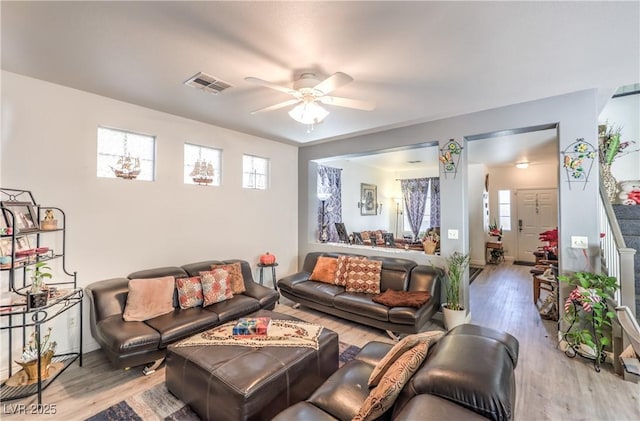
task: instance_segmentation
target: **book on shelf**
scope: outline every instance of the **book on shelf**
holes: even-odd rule
[[[271,322],[271,317],[257,317],[255,318],[240,318],[233,328],[232,334],[235,336],[243,336],[266,335],[268,334],[268,330]]]

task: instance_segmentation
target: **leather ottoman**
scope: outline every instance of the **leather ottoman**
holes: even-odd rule
[[[258,348],[230,345],[205,345],[182,347],[168,346],[166,360],[166,385],[169,391],[188,405],[204,420],[269,420],[289,406],[304,400],[338,368],[338,334],[324,327],[319,337],[319,349],[296,347],[266,347]],[[261,310],[247,317],[269,317],[273,319],[300,320],[294,317],[266,310]]]

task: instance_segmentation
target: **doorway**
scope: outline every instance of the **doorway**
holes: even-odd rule
[[[540,245],[539,233],[556,228],[558,225],[558,190],[554,188],[550,189],[520,189],[516,191],[518,228],[517,229],[517,254],[516,259],[520,261],[533,262],[535,259],[533,252],[537,250]]]

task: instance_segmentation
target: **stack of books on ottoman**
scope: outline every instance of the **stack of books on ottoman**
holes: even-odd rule
[[[255,318],[240,318],[233,328],[232,332],[234,336],[266,336],[268,332],[271,322],[271,317],[257,317]]]

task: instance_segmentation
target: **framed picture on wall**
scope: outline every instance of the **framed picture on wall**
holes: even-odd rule
[[[361,199],[359,204],[361,213],[361,215],[376,215],[378,202],[377,201],[377,187],[376,185],[361,183]]]

